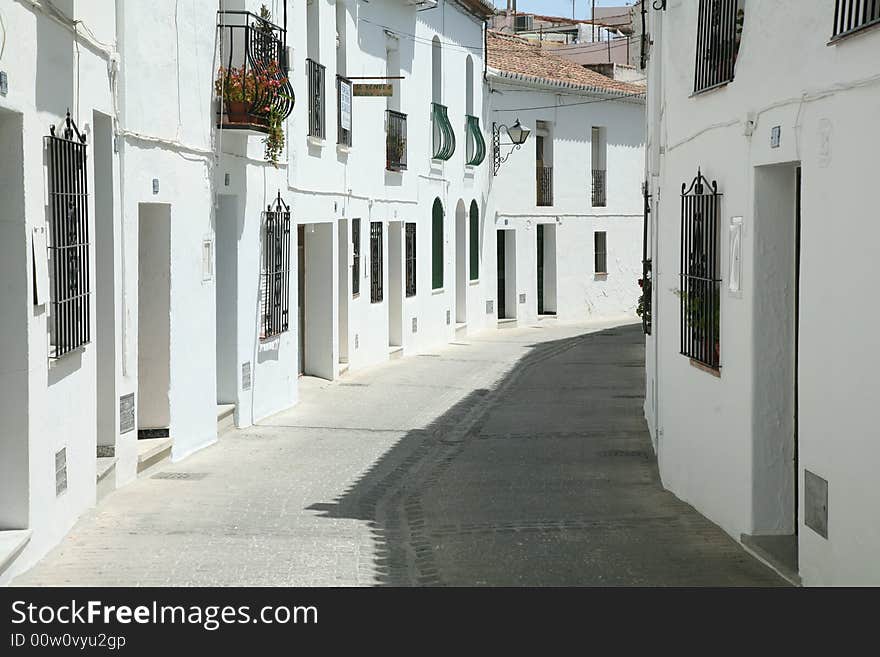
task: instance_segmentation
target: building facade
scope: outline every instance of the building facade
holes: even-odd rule
[[[873,247],[880,235],[871,198],[880,139],[872,126],[880,110],[880,6],[844,0],[821,2],[674,1],[644,4],[649,18],[647,158],[649,234],[646,414],[658,454],[663,483],[791,580],[808,585],[880,584],[880,528],[875,507],[880,488],[872,467],[880,457],[880,443],[871,404],[880,394],[873,372],[876,310],[870,302]]]
[[[601,285],[634,287],[632,267],[615,265],[627,239],[637,244],[633,199],[625,200],[624,179],[640,146],[636,128],[610,136],[609,167],[621,161],[621,176],[610,181],[607,209],[581,221],[589,194],[585,179],[569,194],[564,176],[552,205],[539,208],[532,197],[493,205],[492,132],[486,118],[508,114],[487,98],[484,22],[495,10],[481,0],[240,0],[136,3],[89,0],[18,0],[0,7],[7,45],[0,52],[0,140],[3,149],[0,214],[0,326],[0,378],[6,393],[0,402],[0,583],[7,582],[43,556],[98,499],[169,459],[177,461],[213,443],[231,426],[246,427],[296,403],[302,374],[334,380],[346,372],[430,349],[466,334],[497,326],[499,311],[496,258],[499,221],[510,222],[521,249],[510,307],[520,322],[538,320],[535,223],[548,223],[542,242],[549,253],[560,238],[576,240],[582,253],[554,264],[558,292],[545,295],[544,313],[572,319],[633,311],[632,297],[611,304]],[[608,282],[572,263],[592,263],[593,232],[603,221],[607,222]],[[544,141],[564,161],[585,163],[591,128],[581,126],[576,143]],[[505,165],[506,185],[519,168],[533,181],[534,140]],[[509,85],[509,100],[521,105],[529,96],[519,83],[493,72],[495,91]],[[542,105],[582,93],[536,85]],[[615,102],[621,115],[598,124],[610,130],[641,107]],[[523,112],[523,120],[555,122],[554,114]],[[584,98],[611,98],[602,89]]]
[[[497,132],[499,147],[496,175],[490,181],[489,205],[494,235],[488,236],[494,247],[484,251],[496,272],[496,314],[501,326],[515,322],[530,324],[541,318],[572,320],[634,316],[639,294],[637,283],[641,270],[642,205],[638,193],[644,158],[644,88],[613,80],[580,66],[520,37],[490,31],[487,40],[488,126]],[[506,129],[518,121],[532,131],[522,147],[514,146]]]

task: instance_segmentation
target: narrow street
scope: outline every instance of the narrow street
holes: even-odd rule
[[[732,585],[763,586],[783,583],[714,525],[661,488],[643,414],[643,336],[639,326],[557,324],[549,319],[537,327],[512,329],[468,337],[438,350],[348,375],[336,383],[313,379],[303,381],[300,404],[249,429],[225,435],[219,443],[179,463],[165,465],[111,495],[78,522],[64,541],[40,563],[13,583],[20,585],[281,585]]]

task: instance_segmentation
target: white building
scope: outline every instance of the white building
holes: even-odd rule
[[[640,189],[644,157],[644,88],[615,81],[576,64],[520,37],[490,31],[487,38],[488,72],[487,127],[498,126],[500,147],[496,176],[490,181],[489,216],[494,223],[485,254],[497,273],[496,312],[502,326],[514,321],[527,325],[546,315],[568,320],[634,316],[639,295],[638,280],[641,274],[643,217]],[[518,120],[532,131],[525,143],[517,149],[503,126],[510,127]]]
[[[880,440],[873,405],[880,397],[875,371],[878,311],[874,299],[874,253],[880,234],[874,198],[880,135],[874,127],[880,111],[880,5],[849,0],[776,2],[670,0],[658,11],[648,2],[650,38],[647,171],[649,177],[653,281],[652,334],[648,337],[646,413],[657,449],[663,484],[793,580],[808,585],[880,585],[880,521],[877,513],[880,485],[874,467],[880,460]]]
[[[522,81],[492,70],[493,108],[485,96],[484,23],[494,10],[482,0],[237,0],[151,3],[90,0],[22,0],[0,6],[6,41],[0,55],[0,357],[0,584],[40,559],[102,495],[141,476],[166,457],[176,461],[215,442],[228,426],[245,427],[296,403],[301,373],[333,380],[347,371],[433,348],[460,335],[497,325],[496,237],[501,221],[517,245],[510,262],[517,269],[506,288],[518,296],[505,306],[521,322],[537,320],[536,223],[548,223],[544,249],[570,238],[577,255],[548,261],[544,310],[566,318],[633,313],[638,239],[635,162],[642,160],[638,98],[622,100],[618,83],[586,71],[608,87],[592,89],[551,80]],[[525,176],[532,188],[535,137],[492,176],[491,131],[484,118],[528,102],[543,105],[583,98],[602,101],[603,110],[576,113],[584,124],[569,123],[561,111],[523,111],[522,120],[556,129],[557,139],[537,134],[560,165],[583,168],[570,183],[558,168],[553,205],[538,207],[530,193],[491,203],[492,189]],[[599,129],[610,178],[607,206],[586,211],[591,183],[586,159],[592,127]],[[607,233],[607,281],[593,277],[593,232]]]

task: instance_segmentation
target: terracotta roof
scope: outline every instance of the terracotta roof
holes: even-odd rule
[[[502,77],[545,82],[550,84],[621,95],[644,95],[645,87],[614,80],[553,53],[550,49],[546,49],[523,38],[491,30],[487,30],[487,58],[488,66],[498,71]]]

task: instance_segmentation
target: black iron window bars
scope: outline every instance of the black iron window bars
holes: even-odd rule
[[[407,297],[412,297],[416,295],[416,255],[417,251],[416,234],[416,223],[405,223],[405,293]]]
[[[50,340],[52,347],[50,356],[57,359],[90,342],[90,267],[86,137],[80,133],[68,110],[61,135],[56,134],[56,125],[50,126],[50,135],[43,137],[47,160],[50,236],[49,249],[52,277]]]
[[[220,101],[219,114],[219,125],[225,129],[252,129],[269,133],[271,121],[283,121],[291,114],[294,104],[294,93],[288,77],[286,34],[286,6],[285,2],[285,27],[278,26],[267,18],[245,11],[218,11],[218,27],[222,65],[216,81],[215,90]]]
[[[699,171],[690,186],[683,182],[681,196],[681,240],[680,307],[680,353],[714,370],[720,370],[720,301],[719,220],[721,195],[715,181],[709,182]]]
[[[262,265],[261,324],[260,339],[268,339],[288,330],[289,322],[289,305],[291,214],[289,206],[283,201],[279,192],[274,204],[269,206],[263,214],[263,233],[264,237]]]
[[[553,206],[553,167],[537,166],[536,168],[537,206]]]
[[[736,59],[739,46],[739,38],[742,27],[742,16],[738,8],[738,0],[699,0],[699,10],[697,34],[694,91],[696,93],[720,86],[733,80]]]
[[[386,169],[396,172],[407,170],[407,115],[393,110],[386,110]]]
[[[325,66],[311,59],[306,59],[308,87],[308,94],[309,136],[325,139]]]
[[[352,105],[353,87],[351,81],[347,78],[337,75],[337,144],[350,147],[352,146]]]
[[[371,303],[377,303],[383,301],[383,227],[382,222],[370,222],[370,259],[371,281]]]
[[[361,220],[355,217],[352,222],[352,297],[358,297],[360,293],[361,250]]]
[[[880,0],[836,0],[835,5],[833,39],[835,39],[870,26],[880,24]]]
[[[606,207],[606,170],[602,169],[592,169],[592,197],[591,201],[593,207]]]
[[[650,204],[651,197],[647,180],[643,186],[644,211],[643,216],[643,257],[642,261],[643,267],[642,278],[638,281],[642,291],[637,312],[641,316],[644,335],[651,335],[652,329],[652,259],[648,257],[649,251],[649,234]]]

